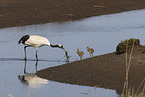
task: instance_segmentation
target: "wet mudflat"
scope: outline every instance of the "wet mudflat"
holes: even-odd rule
[[[76,61],[69,64],[65,64],[61,66],[58,66],[41,70],[37,72],[37,75],[43,78],[49,79],[50,80],[54,80],[59,82],[68,83],[79,85],[83,85],[95,87],[101,87],[109,89],[113,89],[117,91],[118,94],[121,94],[124,86],[126,71],[126,58],[125,60],[126,53],[120,54],[116,54],[116,52],[108,54],[99,56],[98,56],[80,61]],[[145,48],[145,47],[139,46],[135,46],[134,48],[131,65],[129,73],[129,85],[130,89],[132,87],[136,92],[139,88],[140,91],[142,91],[144,87],[143,86],[145,85],[139,86],[141,85],[145,77],[145,61],[144,57],[145,55],[141,52],[144,52]],[[128,53],[128,56],[130,56],[131,53]],[[128,58],[129,61],[129,57]]]
[[[110,97],[114,96],[118,96],[118,90],[112,86],[112,89],[104,89],[111,86],[105,86],[107,80],[100,81],[99,85],[95,92],[95,87],[81,86],[62,83],[50,81],[43,78],[41,79],[34,76],[29,75],[31,77],[26,76],[28,81],[21,80],[21,76],[31,74],[46,68],[66,64],[66,61],[64,56],[65,54],[62,50],[58,49],[54,49],[49,47],[43,47],[38,50],[38,54],[39,60],[37,64],[37,71],[35,67],[36,62],[35,57],[35,48],[27,48],[27,56],[28,60],[25,64],[24,57],[23,45],[18,45],[17,43],[20,38],[24,35],[29,34],[34,34],[44,36],[48,38],[52,44],[63,44],[65,48],[70,56],[70,62],[72,62],[80,59],[76,52],[77,48],[79,48],[85,53],[83,57],[84,61],[82,61],[88,63],[84,65],[84,69],[91,64],[86,62],[90,56],[86,49],[86,46],[89,46],[95,49],[94,55],[95,57],[89,60],[94,63],[97,62],[95,58],[98,56],[98,55],[107,54],[115,51],[118,43],[123,40],[130,38],[136,38],[141,40],[141,46],[145,44],[144,34],[145,28],[144,21],[144,10],[137,10],[139,11],[134,11],[121,13],[117,14],[107,15],[96,17],[88,18],[84,20],[80,21],[71,22],[51,23],[39,25],[35,25],[19,27],[14,27],[10,28],[0,29],[1,36],[0,37],[1,48],[0,53],[0,64],[2,68],[0,68],[0,80],[1,78],[0,84],[1,88],[0,89],[0,96],[4,97],[6,95],[12,94],[19,97],[34,97],[32,96],[38,97],[42,96],[44,97],[49,95],[57,97],[60,96],[74,97],[77,93],[78,97],[84,96],[86,97],[91,96],[89,97],[94,97],[97,90],[97,95],[105,97],[106,95]],[[120,65],[116,68],[114,63],[109,65],[113,67],[111,68],[107,64],[102,66],[100,62],[99,66],[93,66],[97,67],[97,70],[92,72],[98,72],[99,79],[98,77],[97,81],[101,80],[105,75],[100,75],[101,70],[105,73],[104,66],[106,66],[112,72],[111,76],[113,76],[117,72],[121,73],[120,76],[124,75],[124,72],[122,73],[124,66],[121,70],[113,72],[112,70],[116,70],[123,65]],[[144,67],[144,62],[143,59],[138,61],[134,60],[132,62],[142,63],[136,67],[141,71]],[[110,82],[110,84],[118,82],[120,77],[116,77],[114,82]],[[132,65],[132,72],[137,72],[135,68],[133,67],[137,65]],[[123,60],[124,55],[122,55],[121,59],[116,62]],[[109,74],[108,75],[108,79],[113,79]],[[37,78],[37,81],[40,80],[40,82],[36,83],[36,78]],[[25,69],[27,74],[24,73],[24,67]],[[114,60],[108,58],[105,60]],[[102,61],[105,59],[100,57]],[[79,73],[79,69],[76,69],[78,73]],[[141,72],[137,73],[141,76]],[[86,73],[82,76],[87,76]],[[123,86],[120,83],[119,87]],[[86,69],[91,69],[91,67]],[[94,76],[93,74],[89,76]],[[92,83],[90,79],[90,84]],[[76,82],[79,84],[81,82]],[[28,96],[29,91],[30,95]],[[4,91],[6,88],[6,92]],[[81,78],[81,76],[78,77]]]
[[[16,26],[29,25],[35,24],[39,24],[51,22],[60,22],[72,20],[77,20],[82,19],[88,17],[97,16],[107,14],[117,13],[132,10],[141,9],[145,8],[145,1],[143,0],[116,0],[118,1],[112,0],[84,0],[64,0],[40,0],[20,0],[22,1],[14,0],[1,0],[0,3],[0,24],[0,28]]]

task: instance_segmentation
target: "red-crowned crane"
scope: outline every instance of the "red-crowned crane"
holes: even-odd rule
[[[43,46],[56,47],[60,48],[64,50],[67,58],[69,58],[67,51],[64,49],[62,44],[56,45],[54,45],[50,44],[49,40],[46,38],[41,36],[35,35],[26,35],[22,37],[18,42],[19,44],[22,43],[27,46],[24,46],[25,58],[25,60],[27,60],[26,55],[26,48],[28,47],[32,47],[36,48],[36,59],[38,62],[38,58],[37,54],[38,48]]]

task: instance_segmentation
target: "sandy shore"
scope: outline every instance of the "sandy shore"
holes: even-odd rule
[[[140,9],[141,9],[145,8],[145,0],[1,0],[0,3],[0,28],[10,27],[15,26],[19,26],[35,24],[39,24],[51,22],[61,22],[65,21],[82,19],[88,17],[101,15],[108,14],[117,13],[125,11]]]

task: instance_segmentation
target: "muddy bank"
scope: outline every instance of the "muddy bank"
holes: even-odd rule
[[[112,89],[116,90],[118,94],[121,94],[125,80],[126,68],[126,57],[125,59],[126,53],[118,54],[115,53],[117,52],[112,52],[114,53],[111,53],[99,56],[96,56],[92,58],[85,59],[81,61],[77,61],[59,66],[53,67],[38,71],[37,74],[39,77],[46,78],[46,79],[60,82],[65,83],[80,85],[90,86],[95,87],[95,86],[100,87]],[[137,90],[145,77],[145,55],[144,50],[145,52],[145,46],[138,45],[134,47],[131,63],[129,74],[129,87],[134,89]],[[130,54],[130,50],[128,53],[128,59],[129,61]],[[139,89],[141,90],[144,88],[142,87]],[[143,83],[144,85],[145,83],[145,82]]]
[[[88,17],[101,15],[115,13],[132,10],[140,9],[144,9],[145,7],[145,0],[1,0],[0,3],[0,28],[16,26],[20,26],[34,24],[39,24],[51,22],[55,22],[59,21],[59,22],[72,20],[76,20]]]

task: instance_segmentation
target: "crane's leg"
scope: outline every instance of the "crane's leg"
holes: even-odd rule
[[[25,65],[24,70],[24,74],[26,74],[26,63],[27,61],[25,59]]]
[[[37,59],[35,66],[36,71],[37,73],[37,67],[38,61]]]
[[[25,56],[24,60],[27,60],[26,55],[26,48],[31,46],[25,46],[24,48]]]
[[[36,59],[38,62],[38,55],[37,54],[38,48],[36,48]]]
[[[80,60],[82,60],[82,56],[81,55]]]

